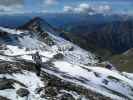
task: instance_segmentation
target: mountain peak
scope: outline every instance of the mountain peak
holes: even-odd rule
[[[38,32],[40,28],[41,30],[41,23],[43,23],[43,19],[40,18],[40,17],[36,17],[32,19],[20,27],[20,29],[24,29],[37,32],[38,29]]]
[[[25,24],[26,26],[26,24],[29,25],[38,24],[36,25],[41,26],[41,23],[47,23],[48,24],[45,20],[39,17],[36,17],[30,20],[30,21]]]
[[[24,29],[29,30],[35,32],[39,32],[40,33],[45,32],[56,33],[56,29],[54,28],[53,27],[53,26],[49,24],[46,20],[39,17],[36,17],[32,19],[28,22],[20,27],[19,28],[19,29],[23,29],[26,30]]]

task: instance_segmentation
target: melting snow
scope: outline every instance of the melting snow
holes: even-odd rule
[[[25,33],[23,31],[12,29],[1,27],[0,26],[0,30],[5,31],[3,32],[7,32],[11,34],[18,34]]]
[[[13,89],[7,90],[9,89],[4,90],[0,90],[0,95],[6,97],[7,97],[12,100],[27,100],[27,97],[29,99],[28,100],[43,100],[45,99],[41,99],[39,94],[34,93],[37,91],[35,91],[37,88],[44,87],[44,83],[40,80],[40,78],[36,76],[36,74],[31,72],[25,71],[22,72],[24,73],[17,73],[12,75],[6,74],[0,74],[0,78],[6,77],[8,79],[13,79],[18,81],[24,84],[24,86],[25,84],[30,93],[29,96],[24,98],[18,97],[16,93],[17,88],[18,89],[22,87],[20,85],[19,87],[16,83],[14,86],[16,90],[15,90]]]
[[[55,67],[60,71],[58,72],[63,72],[63,75],[62,73],[58,73],[58,76],[56,72],[52,72],[44,69],[45,71],[50,72],[50,73],[55,75],[66,80],[68,80],[72,82],[77,83],[77,84],[85,86],[85,87],[93,90],[94,91],[100,92],[102,94],[116,99],[116,98],[121,100],[117,94],[118,93],[122,94],[120,95],[122,96],[126,96],[131,99],[133,99],[133,89],[132,91],[133,85],[133,80],[130,79],[122,75],[118,72],[116,71],[112,71],[104,68],[91,66],[89,67],[88,68],[82,65],[74,65],[64,61],[58,61],[54,62]],[[106,85],[104,82],[106,79],[108,83]],[[67,78],[69,77],[72,77],[72,79]],[[112,77],[112,79],[110,78],[108,77]],[[98,76],[94,75],[97,74]],[[109,89],[106,89],[107,88]],[[113,91],[115,92],[112,92]]]
[[[12,62],[13,60],[9,57],[1,55],[0,56],[0,60],[8,61]]]
[[[32,37],[32,38],[29,36],[24,36],[23,38],[19,38],[20,44],[22,47],[33,49],[40,49],[44,48],[44,46],[47,46],[43,44],[45,43],[41,44],[43,43],[41,42],[36,39]]]

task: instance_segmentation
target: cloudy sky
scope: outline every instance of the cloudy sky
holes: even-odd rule
[[[133,0],[0,0],[0,14],[6,13],[9,14],[22,13],[26,13],[33,12],[31,13],[40,12],[63,12],[80,13],[122,13],[133,14]]]

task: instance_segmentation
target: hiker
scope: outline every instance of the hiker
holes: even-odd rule
[[[40,52],[36,52],[33,56],[32,54],[32,58],[35,64],[35,69],[36,67],[37,73],[36,71],[37,76],[40,76],[41,69],[42,63],[42,59],[40,54],[38,53]]]
[[[116,69],[112,64],[108,64],[104,67],[110,70],[116,70]]]

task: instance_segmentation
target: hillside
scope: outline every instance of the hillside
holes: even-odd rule
[[[113,55],[115,56],[110,57],[109,61],[117,67],[118,67],[119,70],[124,71],[132,72],[133,70],[133,66],[132,68],[133,62],[133,58],[132,60],[133,56],[133,49],[132,48],[130,49],[125,52],[121,54]]]
[[[32,20],[33,22],[29,21],[31,26],[30,29],[24,27],[23,29],[12,29],[0,27],[0,45],[1,43],[0,52],[0,95],[2,99],[9,100],[68,100],[127,100],[133,100],[133,76],[131,73],[121,72],[115,70],[111,70],[98,66],[96,66],[99,61],[96,56],[96,55],[91,52],[87,51],[72,43],[62,38],[50,33],[49,31],[50,25],[49,28],[44,28],[46,27],[39,23],[35,24],[36,20]],[[36,76],[36,71],[34,62],[31,56],[38,51],[42,58],[41,76]],[[45,24],[46,26],[45,21],[42,20],[38,20]]]

